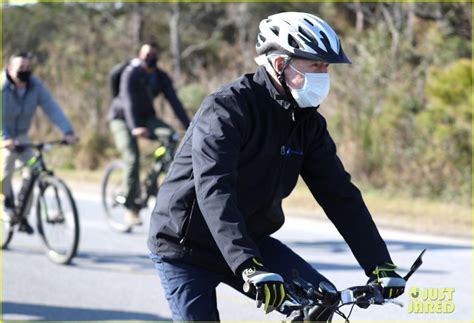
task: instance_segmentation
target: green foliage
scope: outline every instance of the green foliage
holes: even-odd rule
[[[439,194],[447,192],[448,194],[459,193],[465,195],[470,194],[471,162],[472,151],[471,140],[472,100],[471,102],[472,67],[471,60],[461,59],[447,66],[430,68],[426,82],[426,89],[427,103],[424,110],[417,115],[416,122],[419,138],[424,143],[418,160],[423,166],[423,176],[428,182],[431,193]]]
[[[178,92],[179,96],[182,101],[183,105],[188,109],[186,110],[194,114],[207,94],[207,92],[200,83],[190,83],[180,88]]]
[[[355,2],[285,3],[73,3],[57,4],[47,3],[3,8],[3,59],[20,50],[31,50],[36,56],[34,72],[42,78],[77,129],[81,142],[77,151],[65,150],[56,157],[62,166],[96,169],[109,159],[114,146],[108,131],[106,118],[110,103],[108,72],[116,64],[134,56],[141,40],[155,39],[161,45],[160,66],[172,75],[176,74],[175,62],[180,61],[180,78],[174,82],[184,106],[194,113],[205,95],[244,73],[252,72],[256,67],[253,61],[256,35],[259,21],[266,16],[283,11],[304,11],[324,17],[342,37],[342,44],[353,65],[331,66],[331,94],[320,110],[328,118],[328,126],[337,143],[341,159],[356,180],[363,180],[376,187],[416,195],[456,200],[466,204],[470,203],[471,127],[471,50],[472,13],[470,3],[400,3]],[[172,56],[170,32],[172,16],[179,9],[179,57]],[[54,129],[40,112],[31,132],[32,137],[40,138],[50,134]]]
[[[87,169],[94,170],[99,168],[103,163],[107,162],[108,157],[110,156],[111,150],[114,146],[113,143],[108,135],[105,135],[98,132],[91,131],[83,134],[83,135],[78,146],[78,149],[75,153],[73,158],[75,166],[80,169]]]

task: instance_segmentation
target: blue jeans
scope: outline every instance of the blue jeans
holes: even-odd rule
[[[216,273],[201,267],[174,260],[163,260],[159,255],[151,254],[150,257],[155,264],[172,314],[173,321],[219,321],[219,314],[217,309],[216,288],[220,283],[224,283],[244,294],[242,289],[243,283],[242,279],[236,276],[229,270],[229,274]],[[269,237],[262,240],[258,246],[265,265],[268,270],[280,274],[288,283],[297,275],[317,287],[322,280],[331,283],[309,264],[285,245],[278,240]]]

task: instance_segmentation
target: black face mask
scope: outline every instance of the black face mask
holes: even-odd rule
[[[18,71],[17,74],[17,78],[21,81],[26,83],[27,82],[30,80],[31,72],[32,71]]]
[[[157,61],[158,63],[158,58],[154,56],[152,57],[147,57],[145,60],[146,65],[151,68],[156,67]]]

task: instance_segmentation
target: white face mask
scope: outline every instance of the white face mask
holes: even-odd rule
[[[294,89],[290,87],[291,93],[300,108],[316,107],[321,104],[328,95],[330,87],[330,80],[329,73],[303,73],[298,70],[290,64],[289,66],[294,70],[300,74],[304,76],[305,79],[303,87],[299,89]]]

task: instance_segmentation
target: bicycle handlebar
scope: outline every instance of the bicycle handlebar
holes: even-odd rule
[[[33,144],[34,143],[16,144],[14,150],[17,152],[21,152],[25,149],[28,148],[32,148],[41,151],[45,150],[49,150],[51,146],[56,145],[69,145],[69,143],[64,139],[60,139],[62,140],[55,140],[41,143]]]
[[[383,286],[376,283],[372,283],[361,286],[355,286],[339,291],[338,291],[330,284],[324,281],[319,284],[317,289],[310,283],[301,278],[296,278],[290,283],[284,283],[286,294],[285,300],[279,308],[279,312],[286,313],[296,310],[306,310],[310,318],[312,311],[319,307],[331,308],[333,311],[347,320],[350,315],[346,317],[343,313],[339,311],[339,308],[346,305],[358,305],[361,307],[366,308],[374,304],[381,305],[391,303],[400,306],[404,305],[392,299],[384,299],[383,294]],[[411,276],[422,264],[422,257],[426,249],[421,252],[421,253],[410,268],[410,270],[404,278],[406,282]],[[243,288],[246,293],[251,292],[255,292],[255,286],[245,283]]]
[[[392,299],[384,299],[383,294],[383,287],[377,283],[372,283],[362,286],[355,286],[339,291],[336,290],[333,286],[326,282],[321,282],[317,289],[311,284],[300,278],[296,278],[290,283],[285,283],[286,295],[286,299],[280,307],[280,311],[284,312],[289,309],[292,310],[298,310],[307,308],[311,309],[317,306],[332,308],[336,311],[341,307],[347,305],[358,305],[365,308],[374,304],[381,305],[391,303],[402,307],[404,305]],[[421,253],[410,268],[410,270],[404,278],[406,282],[416,270],[423,264],[422,257],[426,250],[425,248]]]

